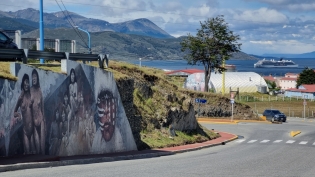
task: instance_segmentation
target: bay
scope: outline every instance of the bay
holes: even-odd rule
[[[295,63],[299,65],[299,67],[297,68],[254,68],[254,64],[259,60],[235,60],[231,59],[226,61],[226,64],[231,64],[236,66],[236,71],[239,72],[255,72],[263,76],[271,75],[276,76],[283,76],[287,73],[301,73],[304,68],[307,67],[314,69],[315,67],[315,58],[299,58],[297,59],[292,59]],[[141,62],[141,66],[151,67],[154,68],[168,70],[174,70],[193,69],[197,69],[204,70],[204,68],[202,64],[192,65],[188,65],[186,60],[142,60]],[[132,61],[131,63],[138,65],[140,65],[140,61]]]

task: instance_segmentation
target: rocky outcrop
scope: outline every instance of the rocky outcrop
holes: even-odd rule
[[[143,131],[154,131],[171,128],[179,131],[188,132],[194,131],[199,129],[198,123],[196,117],[200,116],[205,117],[215,117],[230,118],[232,114],[232,105],[229,99],[216,94],[197,92],[193,92],[185,90],[181,90],[176,87],[162,78],[153,75],[149,75],[133,69],[131,74],[125,69],[120,71],[127,76],[123,78],[116,79],[116,81],[121,98],[127,117],[129,121],[134,138],[139,149],[145,149],[149,147],[143,142],[142,143],[140,132]],[[258,117],[249,106],[241,104],[236,101],[233,108],[233,113],[234,119],[258,119]],[[208,100],[206,104],[198,104],[194,103],[195,98],[204,98]]]
[[[164,127],[169,126],[171,125],[175,130],[184,131],[189,131],[194,130],[198,128],[198,124],[195,115],[194,107],[191,103],[187,112],[181,108],[178,108],[174,107],[169,110],[167,114],[167,116],[163,125]]]
[[[202,104],[196,103],[194,104],[195,112],[196,116],[201,117],[231,117],[232,115],[232,104],[231,104],[229,99],[225,98],[227,99],[222,99],[216,103],[212,104]],[[233,118],[236,119],[245,119],[258,120],[259,118],[252,110],[248,105],[244,105],[236,102],[233,105]]]

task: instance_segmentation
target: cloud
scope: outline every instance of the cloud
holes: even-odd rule
[[[309,11],[314,11],[315,9],[315,4],[314,0],[244,0],[247,2],[259,2],[267,4],[271,7],[270,8],[280,9],[284,9],[293,12],[299,12],[304,11],[302,12]]]
[[[228,1],[212,0],[185,1],[179,0],[92,0],[88,1],[84,0],[62,0],[68,10],[89,18],[101,19],[111,23],[115,23],[142,18],[147,18],[164,30],[175,37],[190,34],[194,35],[200,27],[199,21],[203,22],[209,18],[219,15],[223,15],[231,30],[236,34],[240,35],[243,44],[242,50],[247,53],[278,50],[281,51],[296,52],[300,51],[307,52],[314,51],[315,49],[311,44],[315,39],[315,19],[314,21],[315,0],[232,0]],[[38,0],[24,0],[21,6],[21,0],[6,0],[6,3],[0,3],[6,11],[14,11],[27,8],[39,9]],[[60,10],[55,0],[44,0],[44,12],[55,12]],[[61,0],[57,0],[62,5]]]
[[[314,51],[315,45],[312,43],[305,43],[295,40],[278,40],[276,41],[252,41],[246,42],[242,45],[245,50],[249,52],[246,53],[250,53],[250,51],[254,51],[252,52],[260,55],[266,53],[278,53],[295,54],[306,53],[312,51]]]
[[[240,13],[235,13],[234,16],[235,21],[237,21],[243,23],[248,23],[248,22],[256,24],[265,25],[270,25],[282,23],[286,23],[288,22],[288,18],[283,14],[275,10],[266,8],[264,8],[266,7],[255,10],[246,10]]]

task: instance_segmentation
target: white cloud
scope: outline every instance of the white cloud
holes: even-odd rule
[[[272,45],[273,43],[273,41],[250,41],[250,43],[257,44],[268,45]]]
[[[311,11],[315,10],[315,2],[312,0],[245,0],[243,1],[250,2],[261,2],[267,4],[272,8],[279,9],[284,9],[288,11],[296,12],[307,11]]]
[[[295,52],[300,53],[315,51],[315,47],[310,43],[315,41],[315,0],[202,0],[194,1],[172,0],[92,0],[88,1],[84,0],[62,0],[67,9],[80,15],[91,18],[101,19],[113,23],[121,22],[141,18],[145,18],[149,19],[170,34],[176,37],[190,33],[194,35],[200,26],[199,22],[218,15],[224,15],[224,17],[229,24],[231,29],[235,34],[239,34],[243,42],[242,51],[250,53],[265,53],[268,51],[273,51],[277,53],[284,50],[290,53]],[[14,11],[27,8],[39,9],[39,0],[24,0],[22,5],[21,0],[7,0],[4,2],[0,3],[1,7],[5,7],[5,11]],[[60,10],[55,1],[56,0],[44,0],[44,12],[55,12]],[[60,0],[57,0],[63,8]]]
[[[245,42],[243,45],[243,49],[248,53],[250,53],[254,51],[254,53],[261,54],[259,55],[266,53],[280,53],[295,54],[306,53],[315,50],[315,45],[312,43],[305,43],[295,40],[279,40],[275,41],[255,41]]]
[[[301,35],[297,34],[292,34],[293,37],[301,37]]]
[[[283,14],[275,10],[266,8],[259,8],[261,9],[253,10],[247,10],[243,12],[238,14],[234,14],[234,19],[244,22],[260,23],[262,25],[267,25],[271,23],[287,23],[288,21],[287,17]]]

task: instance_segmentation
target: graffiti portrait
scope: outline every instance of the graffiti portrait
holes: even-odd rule
[[[24,153],[27,154],[33,154],[37,151],[35,151],[34,138],[34,125],[32,113],[32,109],[31,111],[32,105],[30,89],[30,82],[28,74],[24,74],[21,85],[21,93],[19,97],[16,105],[14,111],[13,125],[12,126],[18,122],[18,121],[23,120],[23,133]]]
[[[123,105],[121,103],[119,93],[112,73],[91,66],[85,65],[69,60],[67,63],[67,75],[56,73],[49,71],[43,71],[30,66],[14,63],[14,74],[18,77],[18,81],[10,81],[6,79],[0,79],[0,156],[6,156],[28,154],[46,154],[60,156],[64,156],[106,153],[111,152],[118,152],[128,150],[136,150],[136,146],[128,120],[125,114]]]
[[[112,151],[115,148],[119,149],[123,148],[123,146],[121,134],[118,128],[116,128],[115,124],[117,117],[117,98],[114,97],[112,92],[108,90],[101,90],[99,94],[98,94],[96,106],[97,106],[96,115],[96,116],[98,120],[99,127],[95,135],[94,140],[92,146],[92,151],[96,153],[99,153],[103,151],[108,152]]]
[[[32,87],[30,88],[31,98],[31,106],[33,116],[34,126],[34,138],[35,142],[36,152],[38,154],[40,153],[45,154],[45,132],[46,125],[45,127],[44,108],[43,97],[42,92],[40,86],[39,77],[38,72],[34,69],[32,72]]]
[[[49,135],[49,143],[50,145],[49,150],[49,154],[54,155],[58,154],[59,150],[60,139],[60,135],[59,116],[60,118],[59,110],[57,107],[54,112],[55,112],[54,116],[54,120],[51,123]]]
[[[114,98],[112,93],[110,91],[106,90],[102,90],[99,95],[97,99],[97,112],[99,120],[100,127],[102,134],[103,139],[108,142],[112,138],[115,128],[115,120],[117,113],[117,106],[116,102],[117,102],[116,98]]]

